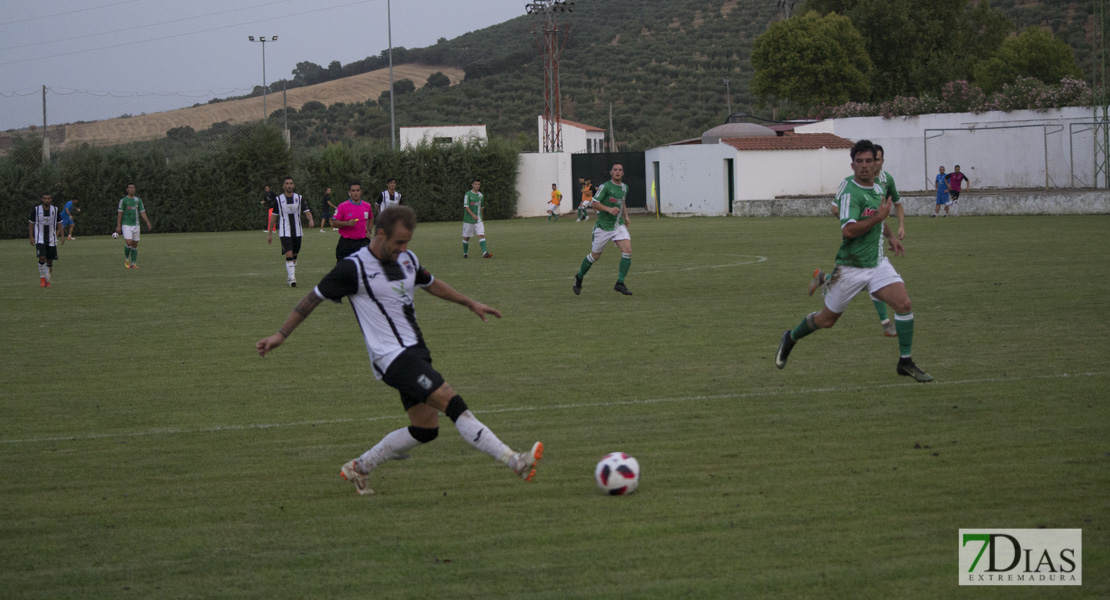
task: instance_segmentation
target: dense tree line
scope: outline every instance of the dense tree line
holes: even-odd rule
[[[424,146],[406,151],[388,149],[388,142],[344,142],[290,153],[277,128],[256,125],[223,127],[221,133],[195,132],[183,127],[163,140],[103,148],[88,146],[56,153],[50,162],[43,164],[39,138],[18,138],[8,155],[0,159],[0,217],[2,237],[25,237],[30,209],[39,204],[42,193],[50,192],[59,203],[78,197],[81,201],[80,230],[90,234],[114,231],[118,204],[128,182],[134,182],[158,232],[195,232],[249,230],[263,223],[262,186],[269,183],[276,192],[284,175],[294,176],[298,191],[306,196],[316,211],[327,186],[341,201],[349,181],[361,181],[366,190],[381,190],[389,176],[401,181],[406,203],[413,207],[422,221],[461,220],[461,198],[473,177],[483,178],[489,219],[511,218],[516,212],[517,152],[506,142],[495,138],[486,143]]]
[[[801,13],[772,25],[753,44],[754,90],[761,100],[774,99],[803,107],[850,102],[882,102],[897,98],[934,94],[949,82],[969,81],[989,93],[998,92],[1021,77],[1031,77],[1045,84],[1058,84],[1063,78],[1082,79],[1082,72],[1069,45],[1042,27],[1030,26],[1019,34],[1001,9],[992,8],[987,1],[951,0],[927,3],[910,0],[806,0]]]

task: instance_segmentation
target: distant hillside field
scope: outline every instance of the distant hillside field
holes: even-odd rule
[[[87,143],[94,145],[109,145],[163,138],[168,130],[178,127],[188,126],[198,131],[209,128],[213,123],[226,122],[236,124],[258,121],[263,112],[261,96],[133,117],[64,125],[64,139],[59,143],[51,132],[52,143],[55,148],[65,149]],[[355,103],[378,98],[381,93],[389,89],[389,69],[383,69],[315,85],[290,89],[287,93],[288,107],[299,109],[308,101],[317,101],[329,106],[338,102]],[[465,71],[455,67],[407,64],[394,66],[394,80],[410,79],[419,88],[424,86],[429,75],[440,71],[451,80],[452,85],[462,81]],[[267,109],[270,113],[282,107],[281,93],[271,93],[267,98]]]

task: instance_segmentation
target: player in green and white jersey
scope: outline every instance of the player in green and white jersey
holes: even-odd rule
[[[875,180],[878,171],[875,166],[876,151],[870,140],[859,140],[851,150],[853,177],[842,183],[837,198],[843,240],[835,260],[837,266],[829,279],[822,310],[808,314],[793,330],[788,330],[783,334],[775,359],[778,369],[784,368],[788,357],[798,340],[820,329],[832,327],[856,295],[866,287],[874,298],[891,306],[895,311],[895,324],[899,345],[900,358],[895,371],[900,375],[909,376],[920,382],[933,381],[932,377],[917,367],[912,360],[913,319],[912,306],[903,281],[883,253],[883,238],[888,241],[894,255],[904,254],[904,249],[894,232],[884,224],[892,207],[892,199]]]
[[[464,194],[464,208],[462,236],[463,240],[463,258],[468,258],[469,239],[474,235],[478,235],[483,258],[492,258],[492,254],[487,251],[487,245],[485,237],[483,216],[484,206],[484,195],[479,191],[482,182],[476,178],[472,182],[472,189]]]
[[[602,184],[594,195],[591,205],[598,213],[593,234],[591,253],[584,259],[577,274],[572,289],[577,296],[581,293],[583,278],[601,254],[608,242],[612,241],[622,252],[617,281],[613,289],[625,295],[633,295],[623,283],[631,265],[631,244],[628,229],[629,222],[626,201],[628,186],[622,182],[623,176],[623,165],[615,162],[611,167],[611,180]]]
[[[125,269],[138,269],[137,259],[138,253],[137,247],[140,239],[140,233],[139,216],[146,222],[148,230],[152,230],[152,225],[146,214],[142,199],[136,196],[136,187],[134,183],[128,183],[126,187],[126,196],[120,199],[118,206],[116,235],[123,235],[125,246]]]
[[[904,239],[905,233],[905,215],[903,206],[892,175],[884,170],[885,154],[881,145],[875,144],[876,159],[875,164],[875,182],[883,188],[886,197],[891,199],[893,206],[898,218],[898,240]],[[889,318],[886,304],[871,295],[871,299],[878,315],[883,334],[888,337],[897,337],[896,327]],[[809,295],[813,295],[816,289],[823,287],[828,279],[829,275],[819,268],[814,271],[812,280],[809,285]],[[832,216],[839,218],[839,200],[835,197],[831,204]],[[845,177],[845,182],[850,181],[854,176]]]

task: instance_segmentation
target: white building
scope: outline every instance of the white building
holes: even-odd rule
[[[645,153],[645,168],[648,179],[647,209],[670,215],[728,215],[744,201],[772,199],[780,196],[834,194],[848,169],[847,151],[852,145],[851,141],[829,133],[777,135],[772,129],[749,123],[731,123],[708,130],[700,140],[690,140],[679,144],[654,148]]]
[[[563,152],[567,154],[604,152],[605,131],[600,128],[563,119],[561,120],[562,128],[561,136]],[[542,114],[538,119],[538,152],[543,152],[544,120]]]
[[[995,188],[1071,188],[1096,187],[1094,177],[1096,161],[1104,160],[1103,155],[1095,156],[1093,113],[1090,107],[1068,107],[1041,112],[1029,110],[1008,112],[996,111],[981,113],[943,113],[894,118],[868,117],[833,119],[797,127],[797,133],[832,133],[851,140],[868,139],[884,147],[885,169],[893,175],[900,191],[929,191],[941,165],[950,173],[957,164],[970,180],[972,190]]]
[[[488,137],[485,125],[459,125],[455,126],[400,127],[400,142],[402,150],[425,143],[430,144],[451,144],[457,141],[464,142],[474,140],[486,141]]]

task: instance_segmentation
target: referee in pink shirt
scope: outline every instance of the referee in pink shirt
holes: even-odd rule
[[[371,203],[361,201],[361,185],[357,182],[351,182],[348,189],[349,199],[339,205],[332,220],[333,225],[338,227],[340,237],[336,249],[336,256],[337,262],[371,243],[366,234],[374,217]]]

